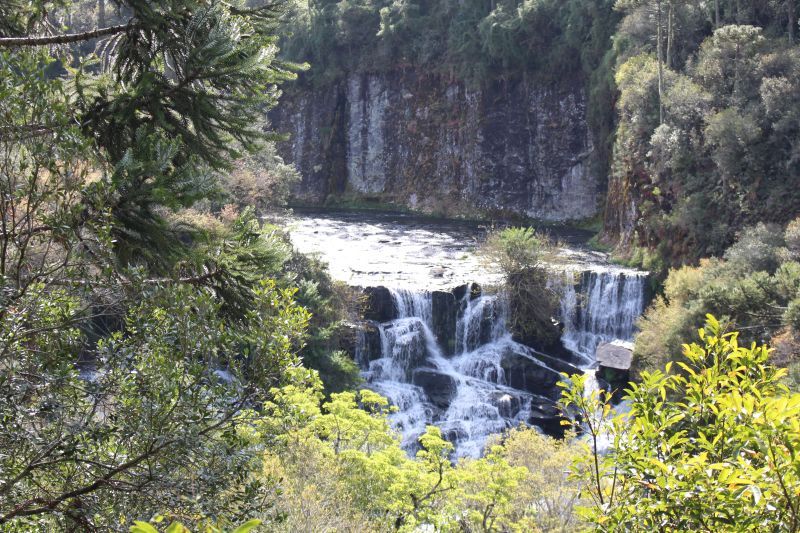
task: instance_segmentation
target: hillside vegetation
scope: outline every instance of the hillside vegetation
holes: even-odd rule
[[[413,1],[7,0],[0,7],[0,532],[81,531],[359,531],[800,531],[800,394],[789,392],[800,324],[800,228],[797,191],[800,52],[795,42],[796,7],[793,1],[683,1],[473,0]],[[630,414],[614,416],[610,392],[591,386],[587,375],[563,376],[562,410],[569,437],[556,441],[522,425],[494,437],[481,458],[452,460],[453,447],[434,426],[425,429],[410,455],[387,418],[395,408],[373,390],[359,390],[358,368],[343,351],[351,341],[347,323],[359,306],[353,291],[332,280],[321,262],[295,252],[283,231],[258,217],[281,202],[297,172],[274,153],[278,138],[262,118],[306,60],[313,66],[302,83],[325,84],[346,69],[402,68],[411,63],[476,84],[490,77],[578,78],[593,95],[592,127],[601,146],[599,163],[611,169],[605,235],[623,254],[666,275],[665,291],[645,316],[636,346],[639,380],[623,393]],[[538,292],[548,291],[539,262],[546,244],[528,229],[512,229],[495,236],[488,246],[516,291],[512,305],[537,317],[536,324],[513,324],[517,335],[553,333],[552,315],[528,308]],[[549,291],[541,308],[554,306]]]

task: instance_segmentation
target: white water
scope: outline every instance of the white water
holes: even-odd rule
[[[448,290],[471,281],[490,285],[500,281],[496,272],[488,271],[473,253],[484,239],[487,228],[478,224],[421,219],[399,214],[308,212],[295,214],[289,223],[293,243],[301,252],[318,254],[329,263],[332,277],[357,287],[392,287],[392,298],[398,311],[395,320],[370,326],[370,334],[360,331],[355,354],[369,387],[388,397],[400,410],[392,416],[394,425],[401,431],[406,449],[411,450],[427,424],[437,424],[456,445],[458,455],[479,455],[489,435],[524,421],[547,424],[554,393],[545,382],[564,364],[513,341],[506,327],[506,309],[501,299],[488,295],[462,299],[447,335],[453,338],[437,339],[434,333],[442,320],[429,290]],[[564,326],[562,341],[580,367],[590,372],[598,344],[617,339],[632,341],[636,321],[644,306],[646,273],[611,266],[606,255],[588,250],[583,245],[590,235],[577,230],[550,228],[546,230],[563,245],[553,259],[552,287],[561,293],[560,319]],[[564,282],[563,272],[575,272],[576,281]],[[421,382],[421,376],[435,381]]]
[[[616,340],[632,341],[635,333],[635,323],[644,310],[646,273],[633,271],[584,271],[579,274],[578,284],[564,283],[561,302],[561,316],[564,326],[562,341],[567,349],[583,358],[589,363],[594,362],[595,351],[599,344]]]
[[[433,332],[433,305],[431,292],[402,289],[389,289],[399,318],[378,325],[381,349],[380,357],[371,361],[362,337],[357,344],[357,358],[369,387],[386,396],[400,410],[392,416],[395,427],[402,433],[404,447],[413,451],[418,437],[429,424],[439,425],[446,437],[455,443],[457,456],[480,456],[488,437],[523,422],[531,422],[532,406],[553,406],[552,399],[542,398],[534,383],[521,390],[510,386],[503,361],[515,361],[541,368],[547,377],[559,372],[541,360],[532,349],[514,341],[506,327],[507,307],[502,299],[495,295],[471,297],[468,289],[459,305],[455,326],[454,355],[447,358]],[[599,343],[616,339],[632,339],[635,322],[643,307],[645,277],[627,272],[584,272],[578,285],[563,284],[561,310],[565,326],[562,340],[566,348],[582,357],[587,367],[593,362],[595,349]],[[434,375],[435,382],[427,390],[439,398],[438,402],[432,400],[415,378],[415,369]]]

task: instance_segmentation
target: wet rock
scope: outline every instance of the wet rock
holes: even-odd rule
[[[455,288],[452,292],[456,300],[460,302],[464,300],[468,292],[469,294],[469,300],[477,298],[481,295],[481,288],[478,284],[474,283],[460,285]]]
[[[358,325],[359,330],[356,335],[355,359],[363,369],[367,367],[369,362],[382,357],[382,344],[378,324],[374,322],[365,322]]]
[[[546,434],[553,437],[560,438],[564,437],[565,427],[560,422],[565,419],[561,411],[556,404],[547,402],[538,402],[531,405],[531,414],[528,420],[530,424],[540,428]]]
[[[443,427],[441,428],[442,432],[442,437],[449,442],[453,443],[457,443],[464,440],[468,439],[468,434],[464,428],[460,424]]]
[[[458,308],[458,303],[455,296],[452,292],[435,291],[431,294],[432,300],[432,331],[440,346],[444,355],[451,356],[455,353],[455,347],[456,327]]]
[[[490,399],[491,403],[497,408],[500,415],[501,416],[508,419],[513,419],[519,414],[522,404],[521,398],[517,395],[502,391],[496,391],[491,394]]]
[[[431,403],[437,407],[445,409],[449,406],[456,394],[457,390],[457,385],[455,379],[451,376],[440,372],[434,369],[424,368],[419,368],[413,371],[412,383],[422,388]]]
[[[559,372],[570,374],[581,373],[579,369],[562,361],[543,354],[537,353],[532,350],[526,353],[515,351],[506,352],[501,359],[501,366],[504,370],[506,382],[511,387],[556,400],[560,398],[561,390],[556,384],[563,379]]]
[[[382,323],[395,319],[398,315],[391,293],[386,287],[380,286],[368,287],[363,290],[366,297],[366,304],[363,317],[367,320],[371,320]]]
[[[501,365],[504,371],[507,385],[517,389],[544,396],[555,398],[558,392],[556,384],[560,379],[560,374],[517,354],[507,354],[502,357]]]

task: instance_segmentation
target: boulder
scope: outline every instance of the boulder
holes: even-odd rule
[[[379,328],[377,322],[367,321],[358,325],[358,330],[356,336],[356,343],[354,352],[356,362],[364,368],[368,366],[369,362],[382,357],[382,343]]]
[[[632,362],[633,347],[632,343],[619,340],[601,344],[596,348],[595,358],[598,364],[602,367],[619,370],[629,370]]]
[[[412,383],[423,389],[430,402],[438,408],[445,409],[449,406],[456,394],[457,390],[457,385],[455,379],[451,376],[430,368],[418,368],[413,371]]]
[[[490,399],[491,403],[498,408],[499,415],[507,419],[514,419],[519,413],[522,406],[522,399],[517,395],[502,391],[496,391],[491,394]]]
[[[559,407],[554,403],[544,401],[534,402],[531,406],[531,413],[527,423],[540,428],[547,435],[557,438],[563,438],[565,426],[561,425],[561,421],[565,419]]]
[[[468,434],[464,428],[459,424],[444,426],[441,429],[442,433],[442,437],[449,442],[454,443],[464,440],[468,439]]]
[[[452,293],[457,301],[463,301],[468,292],[469,294],[469,300],[471,300],[480,297],[481,293],[482,293],[481,288],[478,284],[474,283],[467,284],[461,285],[453,289]]]
[[[565,362],[532,350],[509,350],[501,357],[501,366],[504,371],[506,384],[514,388],[556,400],[561,397],[561,390],[556,384],[562,380],[561,371],[570,374],[582,373],[577,367]]]
[[[368,287],[363,290],[366,297],[366,304],[363,316],[365,320],[371,320],[382,323],[390,321],[398,317],[398,313],[393,300],[391,292],[386,287],[380,286],[375,287]]]
[[[599,344],[594,355],[598,365],[597,377],[607,382],[612,390],[620,391],[623,390],[630,380],[630,369],[632,361],[633,351],[633,344],[629,342],[619,340],[615,340],[611,342]]]
[[[432,331],[445,356],[452,356],[455,352],[455,346],[456,328],[458,308],[458,301],[452,292],[438,291],[433,291],[432,296]]]

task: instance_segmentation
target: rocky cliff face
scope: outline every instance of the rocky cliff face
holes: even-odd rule
[[[529,81],[500,81],[479,90],[446,79],[399,71],[394,73],[352,75],[338,83],[313,89],[300,85],[287,88],[280,105],[270,115],[274,129],[291,134],[291,139],[281,145],[282,155],[299,167],[304,180],[294,189],[295,200],[313,205],[338,200],[393,203],[419,211],[443,215],[513,213],[544,220],[558,221],[585,218],[597,214],[600,196],[598,177],[592,173],[593,144],[586,121],[586,100],[581,82],[563,83],[561,87],[539,85]]]

